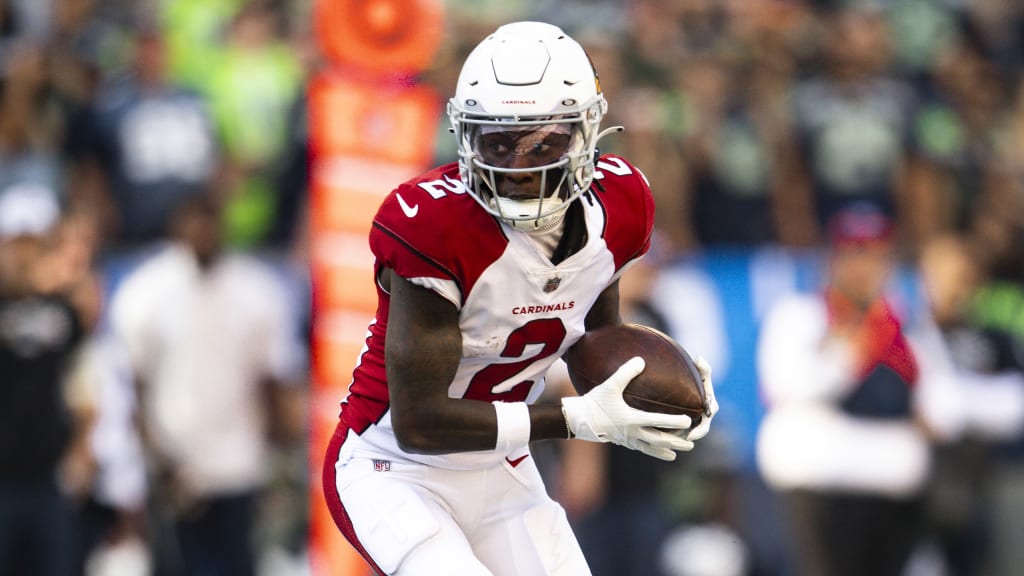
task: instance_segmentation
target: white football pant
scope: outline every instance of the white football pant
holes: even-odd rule
[[[533,458],[524,451],[525,457],[514,464],[507,460],[489,469],[464,471],[443,469],[412,463],[354,457],[335,466],[335,483],[341,510],[331,509],[337,523],[343,526],[350,520],[352,529],[344,532],[353,533],[357,542],[351,542],[385,574],[399,576],[434,576],[441,574],[456,576],[574,576],[589,575],[590,571],[561,506],[548,496]]]

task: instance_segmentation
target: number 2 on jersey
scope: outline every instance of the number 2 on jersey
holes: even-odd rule
[[[501,357],[512,358],[522,355],[528,345],[539,344],[543,346],[536,354],[515,362],[492,364],[482,369],[474,375],[463,398],[490,402],[494,401],[518,402],[526,399],[533,384],[533,380],[522,381],[506,391],[497,393],[493,390],[500,384],[513,378],[531,364],[539,360],[550,357],[559,350],[566,335],[566,330],[561,318],[544,318],[533,320],[511,332],[501,353]]]

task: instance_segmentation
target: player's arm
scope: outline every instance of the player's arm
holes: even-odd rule
[[[397,439],[403,450],[414,453],[444,453],[495,449],[498,438],[498,425],[495,406],[485,401],[450,398],[447,393],[461,359],[462,343],[457,310],[453,304],[432,291],[415,285],[393,273],[386,271],[390,278],[390,304],[385,356],[393,425]],[[529,407],[529,440],[535,440],[566,437],[566,425],[559,405]]]
[[[619,295],[619,282],[617,280],[602,291],[588,313],[585,319],[585,327],[587,331],[592,331],[601,327],[620,324],[622,323],[620,312]]]
[[[526,447],[529,441],[567,437],[570,429],[575,436],[594,441],[618,443],[664,459],[675,459],[674,450],[689,450],[693,443],[655,428],[686,429],[691,424],[687,416],[648,413],[626,407],[620,391],[644,367],[641,360],[629,363],[584,397],[562,399],[562,404],[528,406],[523,402],[495,403],[448,397],[448,389],[457,371],[462,347],[457,308],[441,296],[387,271],[389,279],[386,283],[391,295],[385,355],[393,425],[399,445],[408,452],[433,454],[496,449],[507,452]]]

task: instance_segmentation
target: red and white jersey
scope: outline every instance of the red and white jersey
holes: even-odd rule
[[[591,191],[581,197],[588,238],[581,250],[555,265],[529,235],[486,213],[467,192],[456,163],[445,165],[399,186],[382,202],[369,235],[377,272],[386,267],[414,283],[434,290],[458,307],[463,351],[457,372],[447,391],[450,397],[489,401],[534,402],[543,391],[545,371],[585,332],[584,319],[601,292],[618,278],[623,270],[647,251],[653,226],[654,206],[648,183],[638,170],[617,156],[605,155],[599,160]],[[506,455],[492,450],[441,455],[408,454],[398,447],[391,425],[384,360],[385,338],[388,327],[389,295],[378,285],[379,305],[341,412],[341,423],[359,435],[359,441],[348,441],[342,454],[397,460],[407,459],[445,468],[467,469],[493,465]]]

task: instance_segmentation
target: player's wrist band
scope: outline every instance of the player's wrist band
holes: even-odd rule
[[[502,453],[508,453],[526,447],[529,443],[531,427],[529,410],[526,402],[508,402],[493,401],[497,419],[497,435],[496,450]]]

